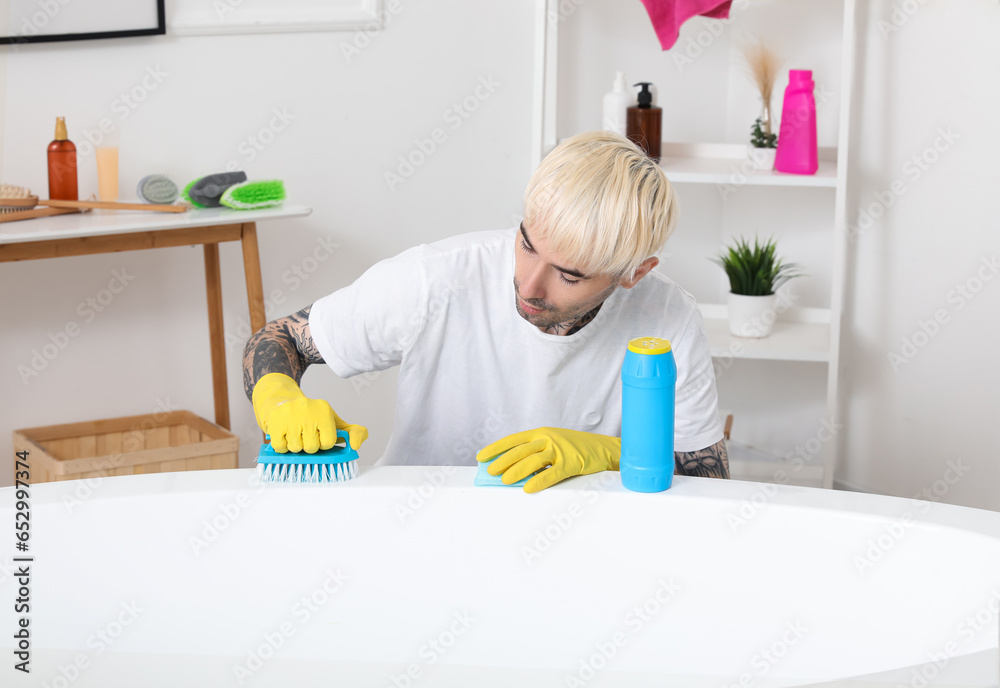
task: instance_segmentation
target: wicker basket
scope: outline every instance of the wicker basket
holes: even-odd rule
[[[238,438],[223,428],[188,411],[176,411],[162,413],[22,429],[13,431],[14,452],[27,450],[32,483],[148,473],[238,468]]]

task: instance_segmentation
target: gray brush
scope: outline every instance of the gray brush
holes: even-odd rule
[[[201,178],[189,184],[184,193],[187,199],[197,206],[206,207],[221,207],[220,199],[225,191],[233,185],[247,181],[246,173],[241,171],[212,174]]]

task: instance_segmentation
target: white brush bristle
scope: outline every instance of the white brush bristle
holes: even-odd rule
[[[332,464],[274,464],[258,463],[257,470],[257,476],[261,482],[315,483],[340,482],[355,478],[358,474],[357,459],[347,462]]]
[[[33,209],[36,205],[37,199],[28,188],[5,183],[0,185],[0,199],[3,201],[0,205],[0,214],[14,213]]]
[[[0,185],[0,198],[9,199],[22,198],[26,199],[33,196],[33,195],[28,188],[4,183]]]

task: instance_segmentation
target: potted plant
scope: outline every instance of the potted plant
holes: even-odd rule
[[[746,45],[743,49],[744,59],[749,70],[749,74],[760,95],[762,103],[762,113],[753,126],[750,144],[747,148],[748,155],[757,169],[773,169],[777,140],[777,135],[772,133],[771,110],[771,100],[780,65],[780,59],[770,47],[762,43]]]
[[[730,291],[728,297],[728,307],[730,331],[735,336],[758,338],[769,336],[777,314],[775,307],[777,289],[788,280],[802,275],[797,264],[783,262],[776,254],[776,240],[772,238],[762,243],[755,237],[752,247],[746,239],[738,238],[729,247],[713,260],[725,270],[730,282]]]
[[[767,170],[773,169],[776,155],[777,135],[765,131],[762,126],[762,118],[758,117],[751,131],[751,139],[748,148],[748,155],[756,169]]]

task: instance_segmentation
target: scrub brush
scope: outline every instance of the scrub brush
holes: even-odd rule
[[[220,200],[221,204],[230,208],[242,210],[259,209],[277,206],[281,204],[285,198],[284,186],[282,180],[269,180],[265,181],[249,181],[233,185],[226,189]]]
[[[79,209],[44,207],[35,207],[47,204],[47,201],[41,201],[26,188],[3,183],[0,187],[0,223],[4,223],[38,218],[70,213],[80,212]]]
[[[137,195],[144,203],[153,204],[172,204],[177,200],[179,193],[177,185],[167,176],[160,174],[154,174],[143,177],[139,182],[137,188]]]
[[[321,483],[326,482],[342,482],[358,476],[358,452],[350,447],[349,438],[347,431],[337,430],[338,440],[344,439],[345,444],[311,454],[303,452],[276,453],[268,442],[263,444],[258,457],[257,475],[261,482]]]
[[[183,189],[182,197],[196,207],[217,207],[221,206],[220,199],[223,194],[230,186],[247,180],[246,172],[241,171],[212,174],[199,178],[191,182]]]
[[[33,209],[37,205],[38,197],[32,194],[27,188],[9,184],[0,184],[0,213],[11,213],[29,210]]]

